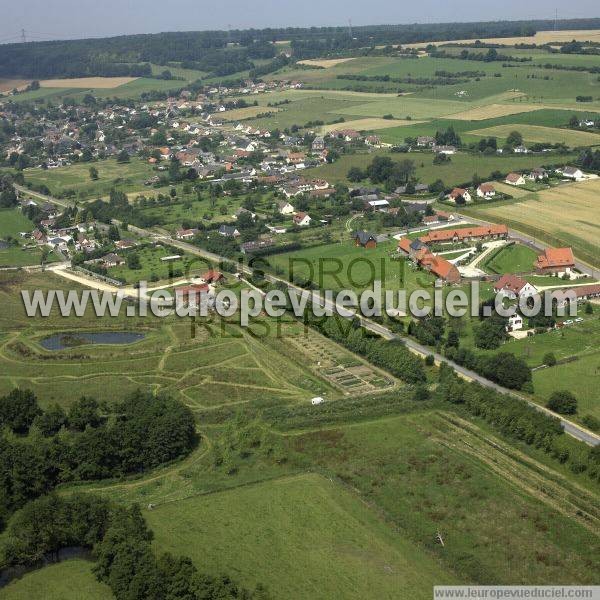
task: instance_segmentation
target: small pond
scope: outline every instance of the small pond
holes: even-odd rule
[[[47,350],[61,350],[73,348],[83,345],[92,344],[109,344],[114,345],[131,344],[140,341],[145,338],[145,334],[132,332],[120,331],[116,332],[78,333],[57,333],[43,339],[39,342],[42,347]]]

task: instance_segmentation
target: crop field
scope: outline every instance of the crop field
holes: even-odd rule
[[[516,229],[537,237],[554,246],[572,246],[577,257],[596,267],[600,264],[599,228],[597,221],[599,208],[600,180],[589,180],[584,182],[571,183],[524,195],[516,200],[469,207],[458,212],[496,222],[502,222]]]
[[[445,564],[451,564],[462,579],[518,583],[582,581],[594,576],[586,565],[589,554],[581,545],[582,540],[595,540],[599,515],[593,494],[559,476],[513,447],[461,419],[438,413],[422,413],[305,434],[296,437],[295,447],[312,457],[320,467],[332,470],[384,511],[402,533],[417,543],[424,545]],[[575,506],[583,500],[582,513],[594,515],[590,521],[577,517]],[[443,549],[435,540],[436,532],[441,532],[447,542]]]
[[[284,588],[288,598],[331,597],[331,586],[337,586],[334,595],[346,598],[365,598],[364,586],[369,585],[383,598],[396,597],[399,584],[407,587],[411,598],[431,597],[431,578],[450,584],[457,580],[486,581],[492,576],[499,583],[593,582],[595,558],[585,548],[595,543],[598,514],[592,491],[545,464],[544,453],[531,455],[502,441],[486,430],[443,412],[421,411],[400,416],[280,436],[272,432],[287,447],[288,463],[275,466],[261,460],[248,459],[235,473],[226,477],[209,464],[201,450],[182,462],[137,481],[77,486],[78,491],[94,491],[126,502],[137,501],[155,506],[143,512],[155,534],[156,548],[189,555],[196,564],[214,574],[228,569],[250,586],[262,580],[277,597]],[[316,465],[324,476],[299,470],[298,456]],[[217,444],[220,433],[211,429],[205,433]],[[443,549],[434,538],[439,531],[446,543]]]
[[[514,125],[508,124],[488,128],[473,130],[469,132],[472,135],[487,137],[492,136],[502,139],[506,139],[511,131],[518,130],[522,135],[525,141],[544,143],[554,143],[561,142],[571,147],[595,145],[600,145],[600,134],[564,129],[545,127],[533,125]]]
[[[306,474],[248,486],[205,496],[199,496],[161,506],[145,515],[156,536],[155,545],[176,554],[184,548],[195,562],[213,572],[225,570],[246,578],[245,584],[254,585],[261,580],[276,597],[325,599],[334,597],[345,598],[393,598],[406,593],[411,598],[429,598],[434,581],[455,581],[454,577],[422,549],[416,547],[402,536],[391,532],[372,510],[366,510],[360,499],[339,485],[317,474]]]
[[[413,125],[420,122],[418,121],[394,119],[372,118],[363,118],[365,119],[360,119],[348,121],[342,123],[327,125],[320,128],[320,133],[330,133],[328,132],[344,129],[353,129],[357,131],[371,131],[396,127],[400,127],[404,125]]]
[[[41,88],[70,88],[113,89],[132,82],[136,80],[136,77],[85,77],[83,78],[59,79],[48,79],[39,81]]]
[[[26,87],[32,80],[16,79],[6,79],[0,78],[0,94],[11,91],[15,89],[20,89]]]
[[[6,600],[31,600],[35,598],[43,598],[47,600],[110,600],[114,598],[111,589],[106,585],[98,582],[92,571],[93,562],[78,559],[70,559],[60,563],[51,565],[27,574],[21,578],[12,582],[2,590],[2,597]]]
[[[353,58],[342,58],[338,59],[326,59],[318,60],[320,59],[306,60],[298,61],[298,64],[313,66],[324,68],[329,68],[354,60]]]
[[[376,117],[380,118],[386,115],[390,114],[399,119],[405,119],[409,117],[413,119],[424,119],[438,117],[464,111],[465,104],[455,100],[440,100],[417,98],[410,96],[399,97],[369,102],[346,108],[336,111],[343,115],[359,115],[365,117]]]
[[[538,31],[534,36],[510,37],[488,38],[483,38],[487,43],[507,45],[522,44],[534,44],[541,45],[553,42],[569,42],[573,40],[582,41],[593,41],[600,42],[600,30],[560,30],[556,31]],[[470,42],[474,40],[453,40],[447,41],[430,42],[436,45],[456,44]],[[405,44],[406,47],[421,47],[427,45],[423,43],[417,43],[413,44]]]
[[[446,119],[453,119],[467,121],[475,121],[496,118],[519,113],[531,112],[539,110],[539,106],[532,104],[490,104],[473,108],[456,114],[447,115]]]
[[[37,185],[46,185],[50,190],[52,195],[61,197],[70,192],[80,199],[95,199],[107,196],[113,187],[125,192],[141,191],[145,189],[144,182],[151,177],[156,174],[148,163],[134,156],[128,163],[118,163],[114,158],[88,163],[76,163],[68,166],[45,170],[38,168],[26,169],[24,173],[26,180]],[[98,181],[90,178],[89,170],[92,165],[98,170]]]
[[[269,108],[268,111],[262,106],[247,106],[249,107],[240,108],[217,113],[216,114],[217,117],[230,121],[237,120],[241,120],[253,118],[262,113],[269,112],[279,112],[279,109],[275,108]]]

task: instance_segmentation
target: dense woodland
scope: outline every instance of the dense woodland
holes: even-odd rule
[[[227,575],[216,577],[200,573],[188,557],[175,557],[169,554],[155,555],[151,543],[154,535],[147,526],[138,506],[122,507],[96,496],[75,494],[68,497],[49,495],[31,502],[12,517],[3,543],[1,561],[2,566],[29,567],[42,566],[44,560],[56,560],[61,549],[68,547],[81,547],[91,550],[95,563],[93,570],[98,580],[108,585],[117,600],[195,600],[226,599],[265,600],[270,597],[260,584],[253,592],[240,587]]]
[[[4,527],[11,514],[31,500],[50,492],[61,483],[123,476],[127,474],[140,473],[185,455],[191,451],[197,442],[193,413],[179,402],[170,398],[137,392],[118,403],[109,406],[90,397],[83,397],[73,403],[67,413],[57,404],[43,410],[39,407],[36,396],[31,391],[16,389],[0,399],[0,488],[0,530]]]
[[[278,51],[272,41],[290,41],[295,59],[310,58],[363,49],[386,44],[402,44],[440,40],[531,35],[540,30],[553,29],[554,21],[535,20],[531,21],[501,21],[497,22],[385,25],[354,27],[351,32],[345,27],[303,28],[276,28],[224,31],[182,32],[122,36],[110,38],[6,44],[0,46],[0,76],[17,76],[35,78],[90,76],[150,76],[150,63],[165,65],[174,62],[218,76],[224,76],[237,72],[254,69],[257,74],[264,74],[264,68],[255,64],[255,60],[273,59]],[[600,28],[600,19],[560,20],[560,29],[589,29]],[[281,64],[273,60],[270,69],[280,68]]]

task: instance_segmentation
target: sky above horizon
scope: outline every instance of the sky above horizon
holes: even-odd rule
[[[16,2],[2,0],[0,26],[0,44],[20,41],[21,29],[25,29],[27,41],[100,37],[137,33],[153,33],[163,31],[189,31],[213,29],[238,29],[294,26],[298,27],[344,25],[351,19],[353,25],[449,22],[500,20],[554,19],[554,7],[545,0],[505,0],[501,3],[487,3],[480,0],[421,0],[417,3],[400,2],[389,0],[304,0],[300,2],[287,0],[257,0],[250,2],[239,0],[220,0],[213,3],[203,0],[25,0]],[[600,16],[597,0],[573,0],[567,6],[559,5],[558,19],[580,18]]]

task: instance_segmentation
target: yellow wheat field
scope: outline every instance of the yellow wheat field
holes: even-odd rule
[[[3,93],[12,91],[14,89],[21,90],[31,83],[31,80],[15,79],[4,79],[0,78],[0,94]]]
[[[577,257],[597,267],[600,263],[600,184],[600,179],[593,179],[582,182],[567,184],[534,193],[525,194],[514,203],[495,205],[491,203],[484,207],[479,207],[472,214],[487,220],[500,223],[506,222],[510,226],[530,233],[543,232],[550,236],[553,245],[572,246]],[[510,186],[509,193],[515,194],[516,189]]]
[[[359,119],[333,124],[323,126],[319,129],[321,133],[328,133],[335,130],[352,129],[358,131],[366,131],[377,130],[401,126],[412,125],[426,122],[424,121],[414,120],[386,119],[373,117],[375,118],[369,118]]]
[[[87,77],[83,78],[48,79],[40,81],[40,86],[47,88],[85,88],[108,89],[116,88],[136,80],[136,77]]]
[[[444,118],[458,120],[473,121],[491,119],[515,114],[540,110],[541,106],[530,104],[516,104],[492,104],[485,106],[481,106],[457,113],[448,115]]]
[[[239,120],[257,117],[257,115],[269,112],[279,112],[280,109],[276,108],[261,106],[251,106],[243,108],[234,109],[214,114],[221,118],[227,120]]]
[[[298,64],[326,68],[330,68],[343,63],[354,60],[354,58],[339,58],[337,59],[315,59],[298,61]]]
[[[533,36],[497,38],[479,38],[489,43],[508,45],[513,45],[522,43],[543,45],[552,42],[568,42],[573,40],[582,41],[591,41],[600,42],[600,30],[563,30],[561,31],[539,31]],[[451,40],[447,40],[423,43],[405,44],[404,47],[422,47],[431,44],[437,45],[455,43],[463,43],[474,42],[474,39]]]

